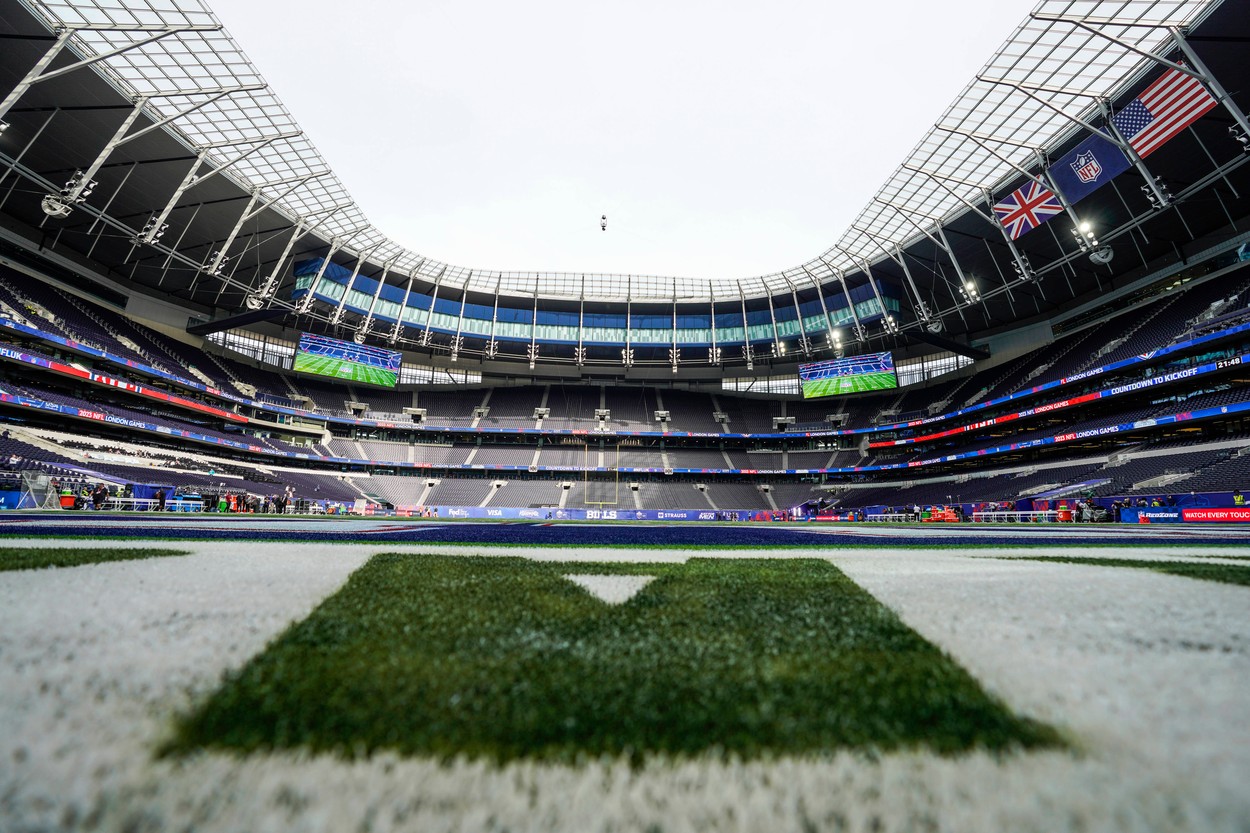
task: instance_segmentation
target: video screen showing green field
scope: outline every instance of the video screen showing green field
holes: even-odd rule
[[[891,353],[883,352],[854,356],[821,362],[799,365],[799,376],[803,398],[815,398],[841,394],[868,392],[899,387]]]
[[[393,387],[397,384],[401,360],[401,353],[365,345],[359,345],[304,332],[300,337],[299,346],[294,358],[293,371],[329,377],[344,381],[380,386]]]

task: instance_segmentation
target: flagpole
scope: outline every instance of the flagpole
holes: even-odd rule
[[[1078,238],[1080,250],[1084,253],[1090,248],[1086,242],[1085,234],[1081,230],[1081,221],[1074,209],[1072,204],[1058,187],[1053,178],[1049,174],[1045,158],[1041,153],[1036,151],[1036,161],[1040,170],[1039,179],[1056,197],[1064,208],[1065,213],[1071,220],[1073,224],[1073,232]]]

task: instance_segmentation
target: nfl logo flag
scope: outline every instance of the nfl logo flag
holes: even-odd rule
[[[1139,96],[1112,118],[1113,122],[1139,156],[1145,158],[1217,105],[1217,101],[1196,78],[1176,70],[1168,70]]]
[[[1093,153],[1088,152],[1078,155],[1072,164],[1073,170],[1081,181],[1087,183],[1095,181],[1102,172],[1102,168],[1101,164]]]
[[[1011,239],[1015,240],[1063,211],[1063,207],[1056,195],[1036,181],[1031,181],[992,207],[999,222],[1006,230]]]
[[[1056,189],[1073,205],[1107,183],[1130,167],[1130,162],[1121,149],[1097,134],[1089,134],[1073,150],[1050,166],[1047,172]]]

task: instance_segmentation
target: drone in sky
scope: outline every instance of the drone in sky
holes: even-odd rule
[[[600,223],[602,231],[606,231],[607,223],[607,219],[606,214],[601,216],[601,221]]]

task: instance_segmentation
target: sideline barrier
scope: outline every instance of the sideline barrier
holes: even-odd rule
[[[982,523],[1020,523],[1025,522],[1048,523],[1064,520],[1063,513],[1059,510],[1024,511],[1010,510],[986,510],[984,511],[973,511],[972,516],[973,522]],[[1069,517],[1065,520],[1071,520],[1071,514],[1067,513]]]
[[[110,496],[103,507],[107,510],[148,512],[157,511],[158,500],[154,498],[130,498]],[[165,512],[204,512],[204,501],[196,499],[183,499],[176,496],[167,499],[165,508]]]

